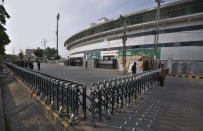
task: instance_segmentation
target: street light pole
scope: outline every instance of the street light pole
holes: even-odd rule
[[[161,3],[162,3],[166,0],[155,0],[155,2],[157,2],[158,7],[157,5],[156,19],[156,23],[155,30],[154,34],[155,32],[154,39],[154,44],[153,59],[153,68],[157,68],[157,63],[155,67],[155,60],[157,60],[158,56],[158,48],[159,34],[160,20],[160,9]]]
[[[56,42],[57,46],[56,44],[57,48],[57,56],[58,54],[58,22],[60,17],[60,13],[58,13],[56,19],[57,17],[57,29],[56,33],[57,39],[56,37]]]
[[[123,25],[124,23],[123,28],[123,36],[122,40],[123,44],[123,72],[125,76],[126,73],[126,43],[127,39],[126,32],[127,32],[126,27],[126,18],[124,16],[120,15],[120,17],[123,21]]]

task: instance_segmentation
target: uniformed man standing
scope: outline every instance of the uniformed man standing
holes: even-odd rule
[[[87,70],[88,65],[88,61],[85,61],[85,69]]]
[[[132,74],[136,74],[136,62],[134,62],[134,63],[131,70],[132,72]]]
[[[37,62],[38,69],[40,72],[40,61],[38,59]]]
[[[165,73],[165,69],[163,64],[161,64],[160,67],[160,86],[163,86],[164,85]]]

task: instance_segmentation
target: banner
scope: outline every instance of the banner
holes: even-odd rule
[[[147,56],[152,57],[153,53],[153,49],[126,49],[126,56]],[[121,57],[123,56],[123,50],[119,50],[119,52],[118,56]],[[160,53],[161,49],[159,47],[158,51],[158,55],[157,59],[160,59]]]
[[[85,56],[85,60],[89,60],[100,59],[100,55],[101,57],[100,52],[87,52],[83,55]]]

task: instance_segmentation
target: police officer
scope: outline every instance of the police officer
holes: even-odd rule
[[[164,85],[165,73],[165,69],[163,64],[160,64],[160,86],[163,86]]]
[[[85,69],[87,70],[88,65],[88,61],[86,59],[85,64]]]
[[[29,69],[33,70],[34,66],[32,60],[29,60]]]
[[[40,72],[40,61],[38,59],[37,62],[38,69]]]
[[[136,62],[134,62],[134,63],[131,70],[132,72],[132,74],[136,74]]]

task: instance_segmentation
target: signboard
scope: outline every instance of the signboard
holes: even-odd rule
[[[126,56],[148,56],[152,57],[153,53],[153,49],[127,49],[126,52]],[[123,56],[123,50],[119,50],[118,56],[121,57]],[[158,57],[156,58],[160,59],[160,51],[161,51],[159,47],[158,52]]]
[[[101,51],[101,56],[113,56],[111,55],[115,56],[118,56],[118,50],[115,51],[115,50],[111,51]]]
[[[87,52],[83,55],[85,56],[85,60],[89,60],[100,59],[100,52]]]

